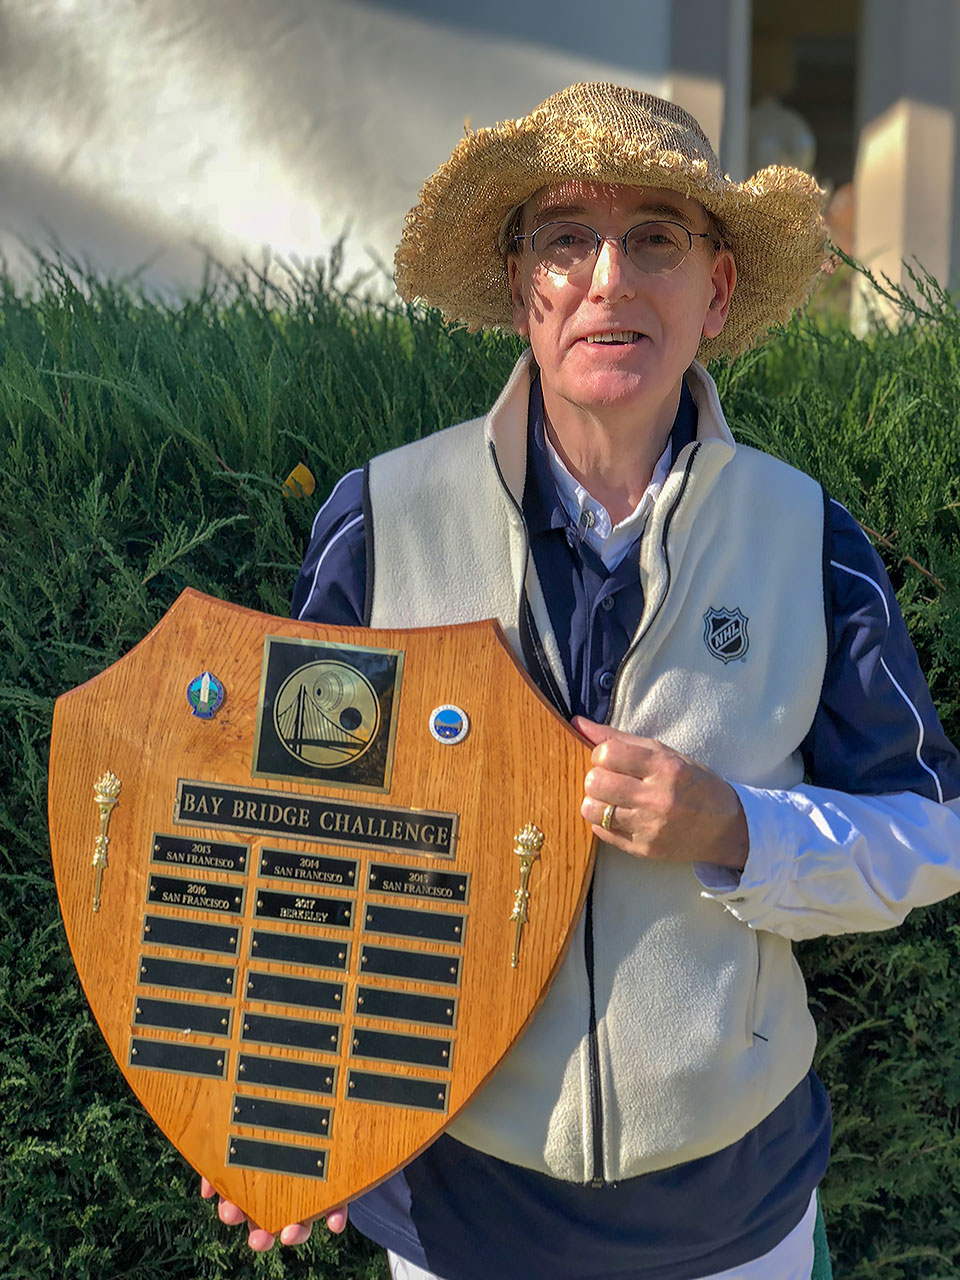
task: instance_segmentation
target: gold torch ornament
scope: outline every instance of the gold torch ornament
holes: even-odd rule
[[[107,865],[108,831],[111,815],[121,789],[121,781],[109,770],[95,784],[95,800],[100,812],[100,831],[96,839],[92,865],[95,870],[95,881],[93,895],[92,910],[96,913],[100,908],[103,873]]]
[[[515,854],[520,858],[521,872],[520,885],[516,892],[515,899],[510,919],[516,922],[514,945],[511,961],[511,967],[518,968],[522,929],[528,918],[528,906],[530,895],[528,888],[530,872],[534,862],[539,859],[545,836],[534,824],[528,822],[515,837]]]

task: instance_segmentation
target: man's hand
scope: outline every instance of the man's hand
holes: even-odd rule
[[[655,740],[637,737],[577,716],[571,725],[594,746],[591,769],[586,774],[581,812],[601,839],[635,856],[671,861],[708,862],[742,871],[749,851],[748,828],[740,801],[732,787],[716,773]],[[614,806],[607,830],[600,823],[609,805]]]
[[[279,1237],[282,1244],[292,1246],[304,1243],[311,1236],[312,1224],[296,1224],[286,1225],[281,1231]],[[252,1250],[260,1252],[269,1250],[274,1245],[276,1237],[272,1234],[249,1223],[248,1245]],[[239,1225],[246,1221],[243,1211],[235,1204],[221,1197],[218,1206],[218,1215],[221,1221],[228,1225]],[[338,1234],[345,1229],[347,1221],[347,1207],[333,1209],[326,1217],[326,1222],[330,1231]],[[216,1194],[214,1188],[206,1178],[201,1179],[201,1195],[205,1198],[210,1198]]]

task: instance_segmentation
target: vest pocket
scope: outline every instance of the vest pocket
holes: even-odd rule
[[[746,977],[750,985],[746,1008],[745,1035],[747,1047],[753,1047],[756,1041],[754,1036],[760,975],[760,955],[759,940],[755,931],[751,929],[749,931],[752,944],[751,962],[747,967]]]

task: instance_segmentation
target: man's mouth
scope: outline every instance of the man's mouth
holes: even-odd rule
[[[589,344],[618,345],[628,345],[638,343],[643,335],[636,331],[611,331],[586,335],[584,340]]]

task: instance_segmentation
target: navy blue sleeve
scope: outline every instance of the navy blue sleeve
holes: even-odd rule
[[[367,574],[363,508],[363,473],[360,469],[350,472],[339,481],[315,518],[306,555],[293,592],[291,611],[293,618],[336,625],[363,625]]]
[[[801,748],[808,777],[813,784],[853,793],[872,794],[911,791],[941,802],[960,795],[960,756],[943,732],[884,565],[864,533],[842,505],[830,499],[826,510],[824,559],[828,628],[828,658],[820,703],[814,722]]]

